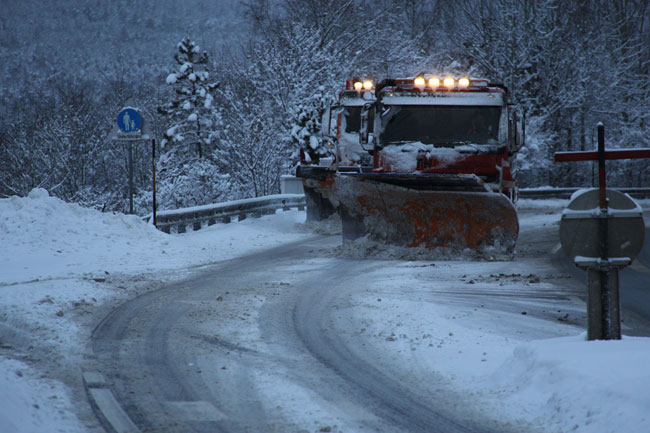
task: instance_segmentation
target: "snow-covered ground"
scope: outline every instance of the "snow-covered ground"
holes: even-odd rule
[[[167,235],[144,223],[136,216],[102,213],[50,197],[46,190],[36,189],[25,198],[13,197],[0,200],[0,433],[87,432],[87,428],[77,418],[72,388],[77,384],[80,373],[92,327],[97,324],[96,312],[105,304],[109,306],[133,297],[144,288],[179,280],[187,277],[205,265],[313,235],[301,226],[306,213],[297,211],[280,212],[275,216],[216,225],[206,229],[181,235]],[[50,376],[59,378],[71,386],[66,388],[61,382],[49,380]]]
[[[114,305],[153,287],[191,276],[203,266],[313,235],[304,225],[304,212],[290,211],[179,235],[165,235],[134,216],[104,214],[50,197],[45,190],[34,190],[27,198],[0,199],[0,432],[78,432],[101,431],[89,411],[80,408],[85,397],[72,394],[78,387],[92,327]],[[525,422],[545,432],[646,432],[650,423],[650,374],[645,364],[650,355],[650,338],[626,337],[621,341],[587,342],[582,329],[557,321],[529,316],[520,330],[524,311],[503,312],[496,324],[493,315],[441,295],[441,303],[425,303],[386,295],[400,287],[417,287],[426,267],[436,267],[438,277],[455,287],[479,290],[498,285],[499,278],[507,279],[506,289],[535,283],[548,285],[549,290],[561,290],[551,278],[540,282],[517,269],[527,270],[539,263],[528,258],[515,259],[508,274],[499,273],[503,262],[401,262],[377,272],[386,274],[378,288],[382,300],[382,321],[367,320],[365,332],[405,361],[408,368],[431,370],[457,385],[459,391],[472,394],[482,407],[516,422]],[[520,217],[522,231],[557,222],[566,200],[520,201],[529,210]],[[365,299],[356,299],[355,315],[374,310]]]

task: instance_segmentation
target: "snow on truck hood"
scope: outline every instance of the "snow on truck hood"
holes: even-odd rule
[[[497,152],[504,145],[496,144],[484,144],[478,145],[469,143],[458,145],[452,148],[444,147],[436,147],[432,144],[425,144],[421,142],[409,142],[404,144],[394,145],[389,145],[381,149],[381,155],[393,170],[411,172],[415,171],[417,167],[417,156],[422,154],[428,157],[435,157],[440,163],[439,167],[444,167],[453,164],[463,157],[472,154],[479,154],[484,152],[491,153]]]

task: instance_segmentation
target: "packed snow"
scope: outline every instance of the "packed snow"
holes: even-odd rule
[[[0,432],[86,432],[89,422],[80,411],[80,397],[72,395],[72,381],[60,371],[78,371],[95,320],[90,313],[137,296],[139,288],[161,285],[187,278],[204,266],[311,236],[314,232],[304,224],[305,213],[295,210],[229,224],[214,225],[201,231],[166,235],[135,216],[99,212],[53,198],[43,189],[34,189],[27,198],[11,197],[0,201]],[[490,290],[505,267],[511,269],[507,287],[511,290],[537,283],[556,291],[562,290],[554,280],[534,281],[524,275],[544,260],[515,259],[511,261],[388,261],[371,276],[379,278],[378,292],[356,299],[352,316],[364,321],[369,341],[388,355],[399,358],[404,375],[413,369],[443,376],[462,393],[470,394],[479,408],[505,419],[544,432],[646,432],[650,421],[650,375],[645,364],[650,354],[650,338],[625,337],[620,341],[586,341],[584,329],[559,321],[527,316],[522,311],[502,312],[497,322],[487,309],[469,308],[457,299],[455,289]],[[529,210],[520,222],[522,231],[546,224],[557,224],[565,200],[522,200],[520,204]],[[439,296],[440,302],[427,302],[390,296],[403,288],[421,287],[441,289],[444,282],[453,293]],[[418,284],[428,278],[432,285]],[[43,358],[60,359],[46,363]]]

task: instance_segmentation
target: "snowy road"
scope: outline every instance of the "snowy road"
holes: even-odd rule
[[[418,315],[447,303],[462,315],[481,315],[511,338],[552,337],[576,333],[571,324],[584,322],[584,308],[578,301],[579,287],[549,288],[548,281],[567,279],[542,262],[488,262],[468,267],[459,262],[430,263],[348,258],[336,254],[339,236],[321,236],[229,261],[194,279],[141,296],[117,308],[93,333],[93,347],[103,371],[122,406],[142,431],[251,432],[259,431],[456,432],[520,431],[523,426],[487,416],[470,394],[459,393],[446,377],[432,373],[431,360],[453,334],[446,331],[442,339],[434,316],[429,323],[407,324],[410,309],[420,306]],[[529,254],[547,246],[533,228],[522,239]],[[493,348],[489,329],[476,355],[487,361]],[[568,329],[555,325],[562,317]],[[421,281],[415,285],[407,284],[414,276]],[[414,331],[419,334],[405,335],[399,329]],[[526,425],[526,431],[535,431],[534,426]]]
[[[0,199],[0,423],[0,432],[105,433],[90,403],[101,400],[110,406],[112,391],[140,431],[398,432],[407,431],[620,432],[645,433],[650,419],[650,377],[646,367],[650,346],[650,336],[648,323],[624,307],[623,341],[585,342],[584,287],[557,258],[558,220],[566,200],[519,201],[520,237],[514,259],[428,253],[423,257],[362,242],[349,247],[339,247],[339,236],[315,236],[314,227],[304,224],[305,212],[291,211],[178,235],[163,234],[134,216],[104,213],[66,203],[38,189],[23,198]],[[637,276],[639,292],[650,286],[647,250],[630,269]],[[646,221],[650,221],[650,203],[644,203]]]

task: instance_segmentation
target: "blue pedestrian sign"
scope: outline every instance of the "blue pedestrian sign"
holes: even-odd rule
[[[117,117],[117,124],[120,130],[125,133],[135,133],[139,131],[141,127],[142,123],[142,117],[136,109],[132,108],[125,108],[120,111]]]

